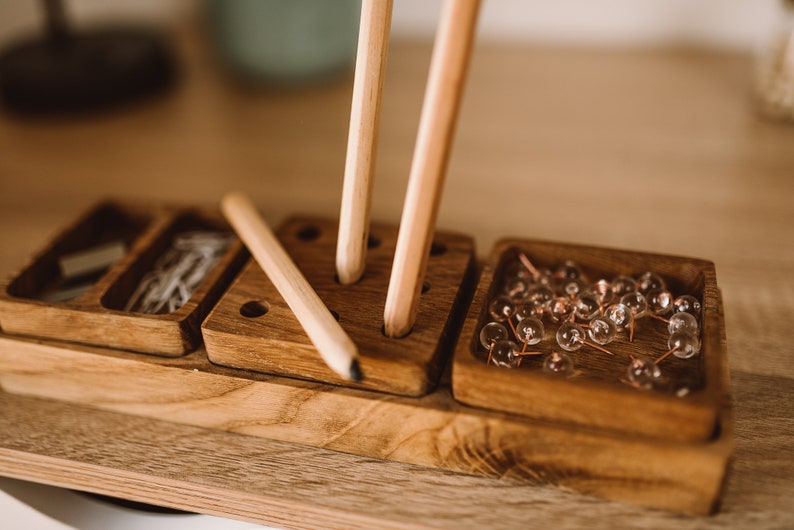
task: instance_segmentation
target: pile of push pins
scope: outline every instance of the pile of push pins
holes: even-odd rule
[[[193,231],[178,234],[174,237],[170,247],[158,260],[151,271],[144,276],[126,305],[125,310],[151,314],[163,314],[173,312],[184,305],[204,278],[218,262],[233,239],[232,234],[206,231]]]
[[[615,379],[639,389],[670,389],[681,397],[689,390],[666,377],[659,365],[672,355],[684,360],[696,356],[700,350],[700,326],[701,302],[690,294],[674,296],[663,278],[653,272],[645,272],[636,277],[624,276],[588,282],[579,265],[569,260],[551,269],[537,269],[524,253],[518,252],[517,259],[504,263],[495,295],[488,303],[488,320],[479,331],[479,342],[487,353],[487,364],[509,368],[518,368],[527,357],[544,356],[542,368],[544,372],[570,377],[578,373],[574,355],[593,354],[612,356],[620,367]],[[656,319],[666,325],[667,351],[654,359],[647,355],[634,352],[618,355],[605,347],[616,340],[634,341],[638,320],[644,318]],[[555,346],[543,348],[548,328],[554,327]]]

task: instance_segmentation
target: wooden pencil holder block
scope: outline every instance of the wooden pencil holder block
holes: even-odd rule
[[[724,332],[720,311],[720,299],[713,263],[697,259],[539,241],[508,239],[497,243],[485,265],[454,354],[452,372],[453,392],[455,399],[468,405],[564,424],[592,427],[627,434],[687,442],[703,442],[718,434],[720,412],[728,397],[727,381],[723,374],[727,367],[725,347],[721,337]],[[545,355],[526,356],[518,368],[509,369],[487,364],[489,352],[480,344],[479,331],[490,320],[488,303],[500,293],[506,269],[518,264],[518,252],[523,252],[536,268],[551,268],[568,260],[578,263],[591,281],[623,275],[637,276],[647,271],[655,272],[665,279],[673,295],[691,294],[701,300],[702,307],[699,355],[685,360],[670,355],[660,366],[665,376],[676,385],[666,390],[643,390],[627,385],[627,367],[632,353],[654,359],[668,351],[666,323],[647,317],[637,320],[634,342],[629,342],[624,333],[605,346],[616,355],[610,356],[586,345],[570,354],[577,368],[572,378],[546,373],[541,369]],[[544,339],[528,350],[561,351],[554,337],[557,325],[547,323]],[[689,392],[679,397],[675,391],[685,386]]]
[[[167,356],[181,356],[201,345],[200,323],[246,259],[247,253],[241,242],[235,237],[217,263],[201,281],[184,304],[170,313],[150,314],[125,310],[125,306],[141,281],[168,248],[177,233],[201,230],[232,232],[218,211],[212,209],[123,201],[105,201],[93,207],[58,235],[18,272],[0,284],[0,326],[5,333],[47,338]],[[51,295],[67,285],[61,258],[116,241],[125,248],[121,256],[92,279],[90,287],[75,298],[52,302]]]
[[[475,281],[474,243],[470,237],[446,232],[436,233],[415,324],[409,336],[396,339],[388,338],[383,334],[383,312],[398,230],[394,226],[372,223],[367,265],[363,278],[351,285],[342,285],[335,278],[336,221],[320,218],[296,217],[279,226],[277,235],[285,249],[323,301],[358,347],[360,365],[365,379],[360,383],[353,383],[341,378],[324,363],[286,303],[261,269],[253,260],[246,266],[203,323],[202,328],[209,359],[214,363],[229,367],[410,396],[425,395],[435,387],[453,348]]]

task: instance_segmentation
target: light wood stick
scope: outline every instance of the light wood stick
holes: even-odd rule
[[[358,360],[357,347],[341,327],[283,248],[269,227],[259,214],[248,198],[239,193],[230,193],[223,197],[221,204],[221,210],[231,225],[287,303],[306,332],[309,338],[323,359],[330,368],[343,377],[359,382],[362,378]]]
[[[373,177],[375,169],[382,89],[385,73],[393,0],[363,0],[361,14],[355,76],[353,90],[345,170],[336,254],[336,268],[339,281],[343,284],[350,284],[358,281],[364,272],[369,232],[370,209]]]
[[[420,291],[424,278],[439,206],[443,184],[475,31],[480,0],[447,0],[444,4],[434,47],[413,159],[384,312],[385,333],[390,337],[400,337],[410,332],[415,320]]]

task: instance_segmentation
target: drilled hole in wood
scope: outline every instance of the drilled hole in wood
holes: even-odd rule
[[[330,310],[329,310],[332,316],[333,316],[336,321],[340,321],[340,317],[338,313],[336,311]]]
[[[250,318],[255,318],[260,317],[266,314],[269,310],[269,306],[266,302],[260,301],[250,301],[240,306],[240,313],[243,317]]]
[[[413,329],[413,328],[403,335],[398,337],[392,337],[398,339],[402,339],[407,337],[412,334]],[[382,326],[381,327],[381,333],[385,336],[383,337],[392,338],[387,336],[385,330],[385,325],[384,325]]]
[[[314,241],[319,238],[321,233],[320,229],[316,226],[312,225],[308,225],[299,229],[296,235],[298,239],[305,242],[309,242]]]
[[[425,281],[424,281],[422,285],[421,293],[423,294],[427,293],[430,289],[431,286],[430,286],[429,282]]]
[[[381,244],[382,243],[381,239],[375,236],[369,235],[368,237],[367,244],[367,248],[370,249],[378,248]]]
[[[444,254],[447,250],[446,246],[444,244],[440,243],[434,241],[431,246],[430,253],[431,256],[438,256]]]

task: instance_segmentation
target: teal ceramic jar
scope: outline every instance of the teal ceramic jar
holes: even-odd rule
[[[221,58],[233,71],[247,78],[281,84],[303,83],[323,78],[350,67],[355,58],[361,0],[207,0],[206,5],[211,32]]]

